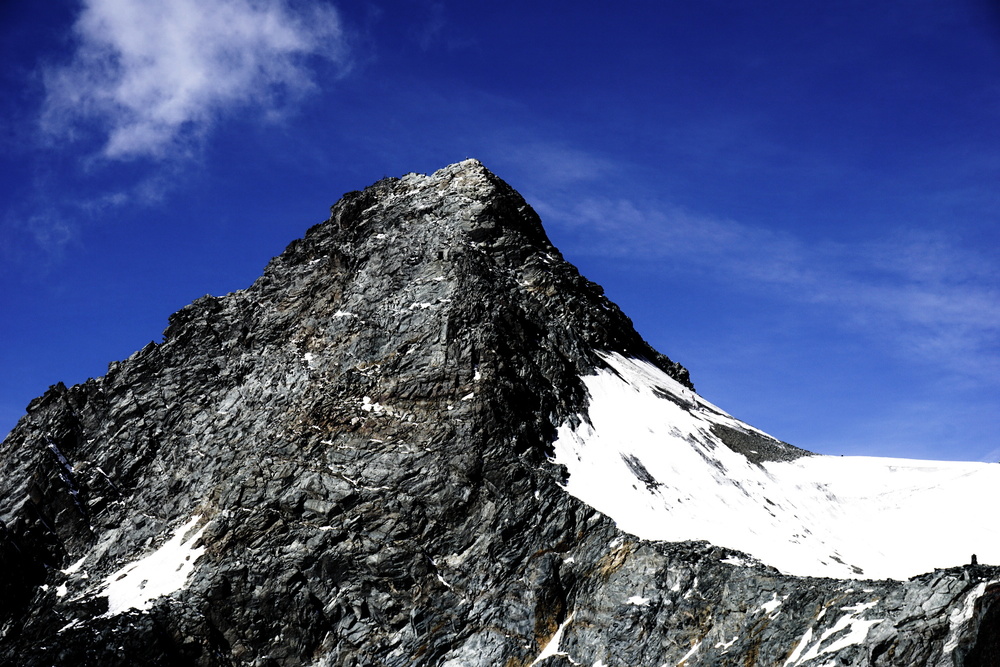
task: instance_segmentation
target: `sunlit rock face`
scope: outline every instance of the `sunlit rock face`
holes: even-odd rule
[[[107,375],[68,389],[60,384],[32,403],[0,452],[0,665],[677,665],[998,665],[1000,571],[987,565],[965,566],[956,554],[977,546],[981,563],[998,561],[996,532],[976,509],[990,506],[993,468],[828,461],[776,440],[731,417],[695,394],[685,369],[647,346],[618,308],[561,257],[525,200],[476,161],[470,159],[427,176],[412,174],[345,195],[323,221],[272,261],[252,287],[221,297],[204,297],[173,315],[162,340],[111,366]],[[917,508],[931,519],[914,527],[916,513],[899,511],[882,532],[859,523],[866,509]],[[844,485],[866,470],[867,491]]]

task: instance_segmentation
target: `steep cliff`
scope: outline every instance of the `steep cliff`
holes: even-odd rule
[[[618,308],[560,256],[525,200],[476,161],[468,160],[427,176],[412,174],[345,195],[323,221],[271,262],[251,288],[221,297],[204,297],[173,315],[162,340],[109,367],[108,375],[71,388],[56,385],[32,404],[0,449],[0,659],[18,665],[646,665],[993,665],[998,661],[1000,570],[986,566],[954,567],[909,579],[875,581],[791,576],[727,543],[680,535],[672,542],[640,539],[592,506],[571,458],[588,462],[589,433],[599,431],[593,378],[611,374],[628,381],[621,363],[640,364],[657,399],[705,421],[705,429],[681,434],[703,461],[728,478],[718,447],[768,475],[771,463],[808,457],[806,453],[759,433],[697,398],[685,369],[649,347]],[[660,495],[672,483],[638,455],[621,449],[611,458],[631,472],[634,490]]]

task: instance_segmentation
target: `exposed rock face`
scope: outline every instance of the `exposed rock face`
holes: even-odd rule
[[[220,298],[204,297],[172,316],[162,343],[149,345],[99,378],[69,389],[59,384],[33,403],[0,452],[0,663],[23,665],[648,665],[1000,665],[1000,572],[986,565],[942,570],[904,582],[794,578],[733,552],[702,543],[640,542],[561,488],[562,469],[548,461],[557,427],[588,409],[582,377],[601,365],[600,350],[645,358],[690,388],[687,371],[647,346],[626,317],[552,248],[537,217],[519,195],[474,160],[429,175],[387,179],[338,201],[327,220],[290,245],[249,289]],[[723,434],[736,450],[758,444],[736,430]]]

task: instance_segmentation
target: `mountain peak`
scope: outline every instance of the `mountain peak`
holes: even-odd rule
[[[602,363],[594,351],[607,350],[648,359],[680,382],[690,386],[688,371],[659,353],[645,342],[619,308],[605,297],[601,287],[583,278],[551,243],[538,216],[521,195],[476,160],[469,159],[427,175],[410,173],[400,178],[385,178],[363,190],[346,193],[331,209],[330,218],[312,228],[270,263],[256,288],[268,290],[291,281],[334,280],[343,302],[323,301],[335,312],[348,310],[386,320],[416,304],[433,304],[467,326],[501,326],[493,321],[507,312],[527,313],[542,334],[561,337],[574,349],[573,360],[584,371]],[[489,311],[480,317],[484,304],[492,304]]]
[[[878,553],[838,550],[843,534],[811,535],[816,525],[849,533],[863,515],[840,517],[833,482],[853,493],[850,461],[828,485],[807,476],[830,469],[828,457],[811,456],[739,422],[695,394],[684,369],[648,346],[621,311],[557,252],[524,199],[475,160],[427,174],[389,178],[342,197],[325,220],[287,247],[248,289],[195,302],[172,315],[163,339],[110,366],[108,374],[73,387],[57,385],[32,405],[0,449],[0,664],[400,666],[747,664],[925,665],[968,654],[967,667],[984,664],[1000,642],[993,622],[1000,569],[983,566],[945,570],[909,581],[858,582],[793,577],[754,557],[792,540],[803,571],[818,556],[829,570]],[[950,484],[996,489],[993,472],[955,468]],[[990,527],[974,530],[981,557],[993,557]],[[929,477],[913,469],[902,478],[925,486]],[[888,512],[899,494],[888,493],[879,508]]]
[[[468,159],[440,169],[429,175],[412,173],[399,178],[385,178],[361,191],[349,192],[331,208],[330,224],[349,238],[356,239],[358,234],[387,233],[393,225],[426,225],[446,227],[463,235],[461,239],[451,235],[452,240],[483,244],[494,243],[508,232],[516,232],[525,236],[525,241],[546,252],[555,250],[545,233],[540,220],[519,194],[476,159]]]

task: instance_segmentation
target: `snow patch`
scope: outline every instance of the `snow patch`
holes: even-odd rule
[[[812,639],[812,626],[806,630],[806,631],[802,638],[796,646],[792,653],[783,665],[783,667],[793,667],[799,660],[802,652]]]
[[[677,667],[681,667],[688,660],[701,648],[702,643],[703,642],[699,641],[683,656],[677,664]]]
[[[637,606],[647,606],[651,599],[637,595],[629,597],[626,601],[627,604]]]
[[[60,634],[68,630],[78,626],[82,625],[82,621],[78,619],[74,619],[67,624],[62,627],[58,630],[57,629],[57,634]]]
[[[454,591],[453,587],[450,583],[446,581],[441,573],[437,562],[432,558],[428,558],[435,569],[437,578],[443,586],[444,585],[447,589]]]
[[[198,558],[203,554],[205,547],[195,547],[208,524],[188,536],[202,517],[196,514],[184,525],[177,529],[171,538],[154,552],[118,570],[106,578],[102,594],[108,598],[109,608],[105,616],[113,616],[132,609],[147,610],[157,598],[168,595],[184,588]]]
[[[533,667],[538,664],[551,657],[558,656],[569,657],[566,652],[558,651],[562,636],[566,628],[573,619],[572,612],[560,625],[539,654],[532,663],[528,667]]]
[[[770,616],[782,603],[784,601],[778,597],[777,593],[773,593],[771,600],[761,605],[760,609]]]
[[[850,612],[840,618],[815,641],[809,650],[799,657],[801,650],[809,645],[812,639],[812,629],[810,628],[786,663],[787,667],[811,660],[825,653],[835,653],[850,645],[860,643],[864,641],[871,627],[880,623],[883,619],[870,620],[858,618],[864,611],[875,606],[876,602],[871,602],[843,608],[841,610]],[[847,629],[846,634],[829,644],[824,646],[825,640]]]
[[[734,556],[730,556],[720,561],[723,563],[733,565],[739,567],[746,567],[751,565],[751,563],[742,558]]]
[[[391,416],[395,415],[397,413],[391,407],[372,400],[372,398],[368,396],[364,396],[362,400],[361,409],[366,412],[377,414],[385,413]]]
[[[957,647],[966,627],[974,612],[976,602],[983,594],[988,584],[983,582],[967,593],[961,606],[955,606],[949,616],[949,632],[941,655],[952,655]]]
[[[87,557],[86,554],[77,561],[65,569],[60,571],[67,576],[71,576],[79,571]]]

